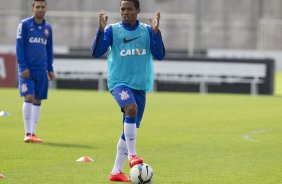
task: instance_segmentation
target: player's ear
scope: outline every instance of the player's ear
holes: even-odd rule
[[[31,10],[34,14],[34,5],[32,5]]]
[[[140,13],[140,8],[137,9],[137,14]]]

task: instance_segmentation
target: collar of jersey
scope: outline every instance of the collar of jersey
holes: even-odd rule
[[[36,23],[34,20],[34,16],[32,16],[32,20],[33,24],[37,26],[41,26],[45,24],[46,20],[44,18],[41,24]]]
[[[131,31],[136,30],[139,25],[139,21],[137,20],[136,19],[136,24],[133,26],[131,26],[123,21],[121,23],[122,26],[127,30]]]

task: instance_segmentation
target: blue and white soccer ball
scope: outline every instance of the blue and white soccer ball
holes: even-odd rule
[[[148,164],[144,163],[140,164],[138,164],[131,168],[130,171],[130,179],[132,184],[150,184],[152,183],[153,175],[153,170]]]

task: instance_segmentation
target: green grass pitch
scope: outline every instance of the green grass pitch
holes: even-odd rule
[[[153,93],[147,95],[147,105],[142,124],[138,130],[137,145],[137,151],[154,170],[154,178],[153,183],[158,184],[275,184],[282,183],[282,95],[264,96],[212,94],[203,95],[190,93]],[[49,100],[43,102],[37,134],[46,142],[42,144],[32,144],[23,142],[24,131],[21,112],[22,100],[19,96],[17,89],[10,89],[0,88],[0,109],[10,112],[12,116],[0,117],[0,173],[7,177],[0,179],[0,184],[79,184],[109,184],[108,176],[112,168],[116,151],[116,144],[122,130],[121,115],[119,108],[108,92],[69,90],[49,90]],[[76,159],[83,156],[89,156],[95,160],[91,163],[77,163]],[[130,173],[127,162],[124,166],[124,173]]]
[[[278,95],[282,95],[282,71],[278,71],[280,72],[276,72],[275,75],[274,92],[277,96]]]

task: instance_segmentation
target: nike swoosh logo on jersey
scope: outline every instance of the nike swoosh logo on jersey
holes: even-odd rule
[[[124,43],[128,43],[141,37],[142,36],[139,36],[131,39],[127,39],[124,37],[123,41]]]

